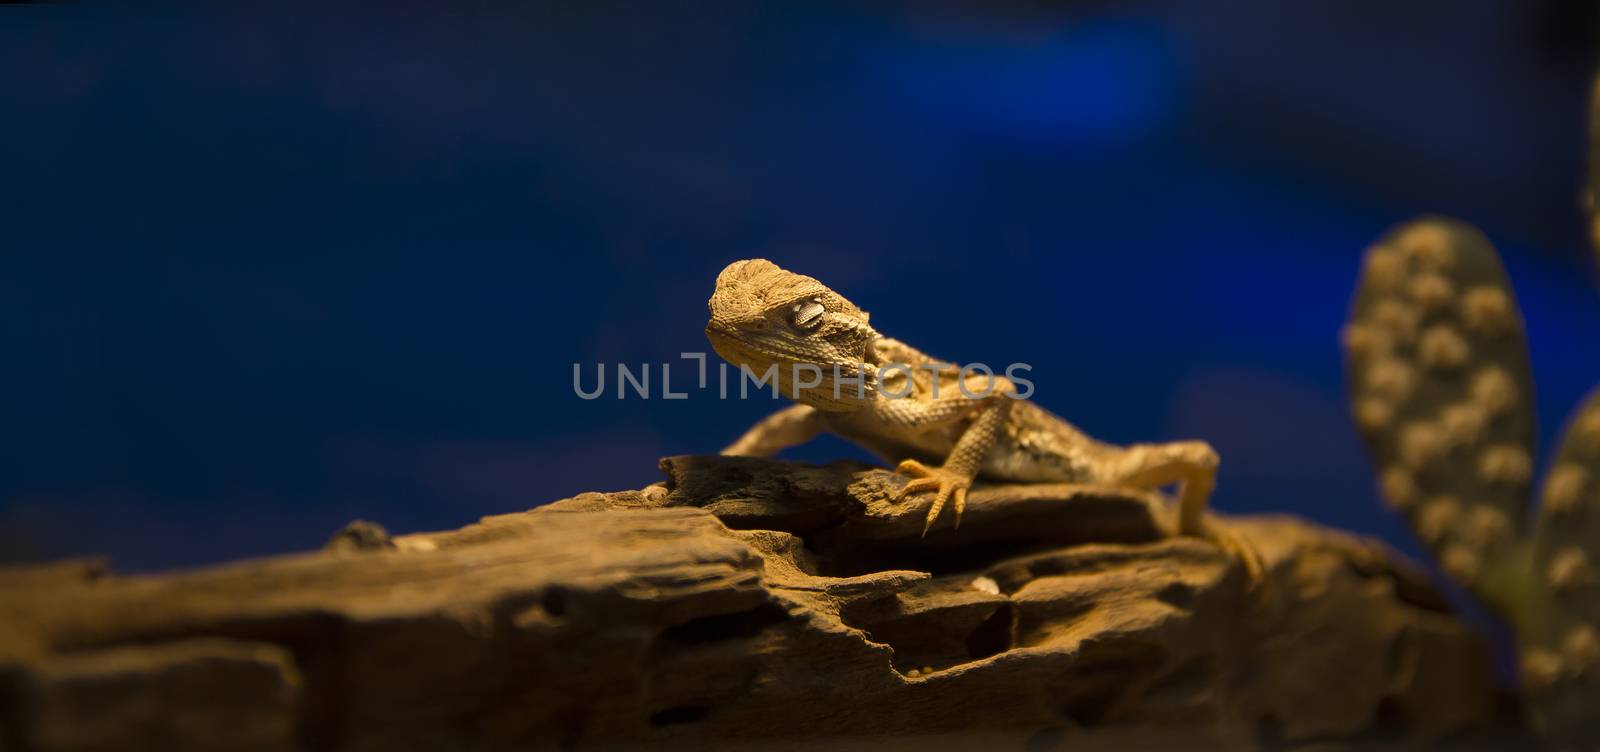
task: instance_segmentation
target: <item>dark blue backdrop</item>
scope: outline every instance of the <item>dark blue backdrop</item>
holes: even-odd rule
[[[1504,250],[1529,321],[1546,446],[1566,412],[1600,377],[1600,307],[1577,210],[1594,14],[1585,3],[1437,2],[1238,2],[1017,3],[980,15],[965,3],[542,3],[456,7],[403,3],[362,9],[61,5],[0,8],[0,406],[0,557],[15,559],[107,551],[122,568],[161,567],[315,546],[350,517],[369,517],[402,531],[453,526],[587,490],[634,488],[655,480],[658,456],[714,450],[776,405],[766,402],[579,400],[571,390],[571,364],[659,362],[698,349],[712,279],[730,260],[760,255],[821,278],[872,312],[879,329],[951,359],[1033,363],[1037,400],[1110,441],[1206,437],[1225,458],[1216,506],[1229,511],[1289,511],[1411,545],[1375,497],[1371,472],[1347,420],[1336,340],[1361,250],[1388,226],[1421,212],[1448,212],[1481,224]],[[829,438],[791,454],[822,461],[858,452]]]

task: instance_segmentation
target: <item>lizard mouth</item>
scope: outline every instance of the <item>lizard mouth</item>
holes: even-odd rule
[[[766,353],[767,348],[750,341],[737,328],[718,321],[712,321],[705,327],[705,333],[714,351],[725,360],[735,365],[754,365],[759,362],[771,360]]]
[[[778,339],[758,337],[729,324],[713,320],[707,324],[705,332],[715,351],[731,363],[755,366],[773,363],[818,362],[818,353],[801,350]]]
[[[720,321],[714,319],[709,321],[705,328],[705,332],[709,338],[720,336],[733,338],[738,336],[738,332],[736,328]]]
[[[706,326],[705,333],[718,354],[733,363],[764,364],[771,362],[829,364],[837,361],[843,364],[863,363],[875,357],[869,340],[860,344],[856,352],[835,354],[828,352],[835,345],[817,340],[800,344],[779,330],[775,332],[765,330],[753,332],[723,321],[711,319]],[[730,357],[737,351],[744,353],[746,357],[736,358]]]
[[[827,358],[819,360],[818,354],[801,352],[783,342],[760,338],[729,324],[713,320],[706,325],[705,332],[715,352],[731,365],[749,368],[757,377],[775,366],[779,368],[779,384],[789,384],[785,379],[792,375],[786,370],[795,363],[813,363],[824,369],[824,377],[830,369],[834,378],[824,378],[821,382],[801,391],[794,398],[828,411],[848,411],[858,407],[876,393],[877,387],[873,371],[863,366],[863,372],[858,373],[852,362],[829,366]],[[849,374],[842,378],[861,378],[862,387],[836,386],[835,378],[840,378],[841,367]],[[852,397],[852,389],[864,390],[865,394]]]

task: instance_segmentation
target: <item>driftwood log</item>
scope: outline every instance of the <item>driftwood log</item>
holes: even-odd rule
[[[1046,485],[975,488],[959,530],[944,521],[921,538],[925,502],[894,503],[898,477],[852,462],[820,466],[747,458],[679,457],[662,461],[667,481],[640,491],[588,494],[446,532],[389,537],[374,525],[353,525],[319,551],[162,575],[120,576],[83,561],[0,572],[0,749],[482,750],[742,747],[955,749],[1277,748],[1365,742],[1404,745],[1481,733],[1498,708],[1486,642],[1454,617],[1425,577],[1379,544],[1289,518],[1215,519],[1257,550],[1266,567],[1266,579],[1252,587],[1242,567],[1207,542],[1170,536],[1162,497],[1121,489]]]

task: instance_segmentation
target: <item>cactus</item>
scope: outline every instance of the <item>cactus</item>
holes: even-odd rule
[[[1495,598],[1506,570],[1518,567],[1517,546],[1531,472],[1534,423],[1529,399],[1532,389],[1520,315],[1497,254],[1480,232],[1458,222],[1429,218],[1396,229],[1368,251],[1351,321],[1344,330],[1354,416],[1378,465],[1385,499],[1406,518],[1448,573],[1485,599]]]
[[[1520,311],[1496,250],[1478,230],[1454,220],[1426,217],[1394,230],[1368,250],[1350,321],[1342,332],[1354,416],[1379,470],[1382,496],[1408,523],[1445,572],[1506,619],[1518,637],[1525,694],[1533,723],[1554,740],[1600,743],[1600,555],[1600,388],[1574,413],[1542,487],[1539,515],[1530,523],[1524,511],[1533,476],[1534,404]]]
[[[1571,416],[1540,489],[1538,514],[1530,520],[1525,511],[1533,476],[1535,410],[1521,313],[1497,252],[1481,232],[1463,222],[1428,216],[1395,229],[1367,251],[1350,319],[1342,333],[1353,414],[1379,471],[1381,496],[1401,514],[1444,571],[1508,622],[1518,643],[1524,701],[1534,728],[1561,746],[1600,750],[1600,387]],[[1585,197],[1596,254],[1600,254],[1600,84],[1597,80],[1591,115],[1590,181]]]

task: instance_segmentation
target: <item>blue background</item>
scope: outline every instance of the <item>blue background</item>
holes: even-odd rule
[[[1587,2],[1230,2],[1005,3],[781,2],[452,4],[394,3],[363,8],[65,4],[0,8],[0,558],[18,560],[104,551],[123,569],[161,568],[316,546],[350,518],[371,518],[399,531],[445,528],[590,490],[633,489],[658,479],[658,456],[713,451],[779,404],[765,401],[577,399],[571,364],[656,363],[706,348],[701,331],[714,275],[729,260],[761,256],[820,278],[873,313],[878,329],[948,359],[1034,365],[1035,399],[1109,441],[1208,438],[1225,458],[1216,507],[1231,512],[1287,511],[1415,547],[1374,495],[1372,472],[1347,418],[1337,337],[1363,248],[1388,227],[1424,211],[1457,215],[1483,226],[1506,255],[1530,328],[1544,447],[1600,373],[1600,302],[1578,208],[1597,15]],[[789,453],[815,462],[863,454],[832,438]]]

